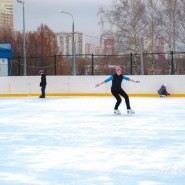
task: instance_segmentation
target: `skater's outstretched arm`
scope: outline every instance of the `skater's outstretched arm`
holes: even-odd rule
[[[137,81],[130,78],[126,76],[122,75],[123,79],[129,81],[136,83],[140,83],[140,81]]]
[[[105,81],[104,81],[100,83],[95,86],[96,87],[97,87],[105,83]]]
[[[112,80],[113,80],[113,76],[111,76],[102,82],[96,85],[95,87],[97,87]]]
[[[136,81],[132,79],[129,78],[129,81],[136,83],[140,83],[140,81]]]

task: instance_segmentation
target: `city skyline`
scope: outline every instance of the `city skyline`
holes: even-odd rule
[[[102,6],[108,8],[111,4],[112,0],[100,0],[102,1],[96,0],[92,1],[82,0],[63,0],[62,2],[57,0],[50,1],[46,0],[42,0],[38,1],[34,0],[25,0],[25,8],[26,30],[29,31],[35,31],[40,24],[45,24],[49,27],[55,32],[72,32],[72,20],[70,16],[58,12],[61,10],[71,13],[74,16],[75,30],[84,33],[86,42],[97,43],[99,44],[99,40],[101,32],[101,28],[98,24],[99,18],[97,15],[98,9]],[[22,30],[22,6],[16,1],[18,0],[13,0],[14,10],[13,14],[14,20],[14,29],[20,31]]]
[[[58,2],[58,0],[54,0],[51,2],[47,0],[40,0],[39,2],[35,0],[29,1],[31,0],[24,0],[24,6],[26,10],[25,12],[26,22],[26,31],[35,31],[41,24],[45,24],[58,35],[65,32],[71,34],[72,30],[76,33],[82,33],[83,37],[83,43],[84,47],[87,42],[98,47],[104,47],[106,54],[110,52],[111,54],[115,53],[115,49],[109,49],[112,48],[116,48],[116,45],[112,43],[110,47],[107,43],[103,45],[102,40],[100,41],[101,34],[103,30],[99,29],[102,27],[98,25],[99,18],[97,15],[98,9],[100,6],[104,6],[104,8],[108,8],[108,4],[105,0],[100,3],[96,0],[93,2],[88,2],[84,0],[80,0],[76,1],[72,0],[63,0],[62,2]],[[14,31],[22,31],[23,27],[22,22],[22,5],[15,0],[2,0],[5,2],[13,2],[13,13]],[[96,25],[92,30],[91,28],[92,22]],[[72,28],[73,19],[75,24],[75,29]],[[59,5],[63,5],[64,8],[59,9]],[[7,20],[6,16],[1,22]],[[90,20],[96,18],[96,22]],[[108,43],[110,38],[106,38]],[[88,22],[85,25],[85,19]],[[77,16],[73,12],[77,12]],[[58,17],[55,20],[54,17]],[[156,47],[159,48],[158,44]],[[110,0],[111,5],[112,0]],[[61,12],[58,10],[62,10]],[[10,6],[5,5],[8,7]],[[91,9],[88,8],[91,7]],[[80,22],[77,21],[80,20]],[[115,39],[114,42],[115,44]],[[84,52],[79,52],[82,53]]]

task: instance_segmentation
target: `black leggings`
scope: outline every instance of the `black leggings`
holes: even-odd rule
[[[111,91],[113,95],[116,99],[117,101],[115,105],[115,108],[113,109],[117,110],[119,106],[120,105],[122,100],[120,96],[120,95],[125,98],[125,102],[127,107],[127,109],[131,109],[130,105],[129,98],[125,91],[124,92],[122,88],[121,90],[117,91]]]

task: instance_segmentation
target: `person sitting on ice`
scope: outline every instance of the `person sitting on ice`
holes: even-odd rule
[[[168,93],[167,90],[167,85],[165,82],[160,88],[158,91],[158,95],[159,93],[160,97],[164,97],[170,95],[169,91]]]

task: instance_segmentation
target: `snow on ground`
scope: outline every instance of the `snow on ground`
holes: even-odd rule
[[[131,106],[136,112],[136,115],[127,115],[124,100],[119,108],[123,115],[113,115],[113,111],[115,100],[113,97],[48,97],[45,99],[31,97],[27,98],[0,98],[0,181],[2,185],[184,185],[185,179],[185,111],[184,107],[185,103],[185,98],[130,98]]]

